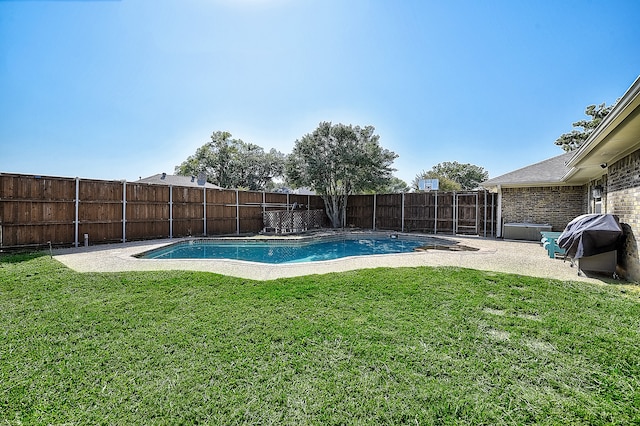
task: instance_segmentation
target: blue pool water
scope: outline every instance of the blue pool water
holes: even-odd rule
[[[422,239],[376,238],[360,238],[362,239],[316,240],[301,242],[297,241],[251,240],[233,240],[229,241],[213,240],[197,240],[179,243],[144,253],[138,257],[146,259],[231,259],[276,264],[321,261],[354,256],[413,252],[415,248],[426,245],[428,240]]]

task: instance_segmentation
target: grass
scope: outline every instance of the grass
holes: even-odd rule
[[[631,287],[566,282],[454,268],[378,269],[259,282],[206,273],[186,272],[78,274],[46,256],[29,254],[0,257],[0,424],[527,424],[640,424],[640,297]]]

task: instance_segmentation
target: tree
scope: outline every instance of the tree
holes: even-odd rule
[[[473,165],[468,163],[464,164],[455,162],[444,162],[433,166],[431,171],[417,175],[413,182],[414,189],[418,190],[418,183],[419,179],[440,179],[439,189],[444,191],[459,190],[472,190],[477,188],[480,183],[488,179],[489,175],[485,169],[479,166]]]
[[[267,154],[261,147],[254,144],[246,143],[239,139],[232,139],[230,132],[217,132],[211,134],[211,141],[198,148],[195,154],[188,157],[185,161],[175,168],[175,172],[180,175],[197,175],[205,172],[208,181],[224,188],[242,188],[250,190],[265,190],[274,177],[283,176],[285,155],[272,148]]]
[[[374,134],[374,127],[370,126],[363,127],[340,124],[333,125],[329,122],[321,122],[316,130],[296,141],[292,153],[287,157],[286,166],[287,179],[293,185],[298,187],[305,186],[311,188],[324,200],[325,208],[333,227],[341,227],[346,212],[347,200],[349,195],[380,187],[391,179],[392,171],[391,165],[397,154],[383,148],[379,145],[379,136]]]
[[[376,188],[370,189],[362,192],[365,194],[375,194],[373,193],[382,194],[388,194],[409,192],[411,188],[407,184],[405,181],[397,177],[393,176],[388,182]]]
[[[566,152],[572,151],[577,149],[582,145],[597,126],[608,114],[615,105],[615,104],[608,106],[604,103],[597,105],[588,105],[585,110],[585,115],[590,116],[590,119],[585,119],[572,123],[573,127],[582,128],[580,131],[575,129],[570,132],[562,134],[555,142],[555,144],[561,147]]]

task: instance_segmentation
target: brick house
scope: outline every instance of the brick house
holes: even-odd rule
[[[487,189],[498,192],[498,223],[527,222],[551,224],[554,231],[562,231],[569,221],[579,215],[589,213],[610,213],[618,216],[625,234],[625,244],[618,260],[618,273],[630,281],[640,281],[640,264],[638,246],[638,239],[640,235],[640,78],[639,76],[610,112],[579,149],[488,180],[482,184]],[[498,237],[503,235],[499,225]]]

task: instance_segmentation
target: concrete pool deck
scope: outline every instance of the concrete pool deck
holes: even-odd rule
[[[401,254],[373,255],[295,264],[268,264],[222,259],[139,259],[133,255],[187,239],[168,239],[53,250],[54,258],[73,270],[80,272],[113,272],[134,271],[189,270],[209,272],[255,280],[265,280],[315,274],[322,274],[368,268],[388,267],[447,266],[509,273],[568,281],[579,281],[602,283],[608,276],[590,276],[578,275],[577,267],[571,267],[569,261],[549,258],[546,251],[536,242],[502,240],[491,238],[438,235],[436,238],[450,240],[459,244],[479,249],[475,251],[453,251],[432,249],[424,251]]]

